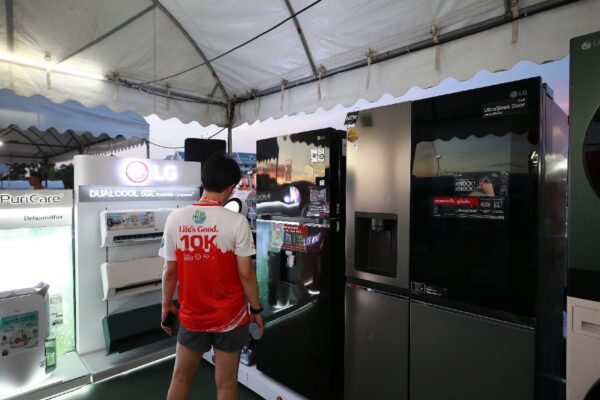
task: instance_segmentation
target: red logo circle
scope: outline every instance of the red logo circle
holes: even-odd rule
[[[147,180],[149,174],[149,170],[146,164],[140,161],[133,161],[127,165],[126,170],[126,175],[129,180],[134,183],[141,183]]]

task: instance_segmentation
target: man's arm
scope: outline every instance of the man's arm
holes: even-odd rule
[[[161,322],[163,321],[169,312],[170,312],[176,315],[178,311],[173,302],[173,297],[177,284],[178,280],[177,261],[166,261],[163,269],[162,284],[162,305]],[[164,331],[171,335],[173,334],[171,328],[161,325]]]
[[[255,309],[260,309],[260,304],[258,294],[258,287],[256,275],[250,256],[236,256],[237,260],[238,271],[245,295],[251,307]]]
[[[260,309],[261,305],[259,301],[257,280],[255,271],[250,256],[236,256],[238,269],[239,274],[244,293],[250,305],[254,309]],[[251,319],[257,323],[262,331],[264,329],[264,325],[261,315],[252,315]]]

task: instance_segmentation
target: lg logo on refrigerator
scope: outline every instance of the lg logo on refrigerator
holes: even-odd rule
[[[588,50],[594,47],[596,47],[600,46],[600,40],[595,40],[593,41],[587,41],[583,43],[582,42],[581,49],[584,50]]]
[[[510,93],[510,97],[514,99],[515,98],[525,96],[527,96],[528,92],[527,90],[515,90]]]
[[[177,168],[173,165],[167,165],[161,166],[157,164],[151,164],[149,165],[142,161],[132,161],[125,167],[125,174],[128,180],[133,183],[140,184],[145,182],[150,179],[156,182],[172,182],[177,180]]]

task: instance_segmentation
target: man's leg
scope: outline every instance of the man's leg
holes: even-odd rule
[[[237,400],[237,380],[240,357],[240,351],[232,352],[227,352],[215,349],[214,348],[215,358],[215,378],[217,390],[217,400]]]
[[[202,358],[202,353],[194,351],[178,343],[177,342],[176,351],[176,359],[171,384],[168,391],[167,400],[187,400],[188,398],[190,387],[196,372],[198,365]]]

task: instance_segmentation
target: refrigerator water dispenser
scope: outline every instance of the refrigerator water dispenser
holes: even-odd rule
[[[355,269],[357,270],[388,277],[396,277],[397,273],[396,263],[397,259],[397,217],[395,214],[365,213],[357,212],[355,215]]]

